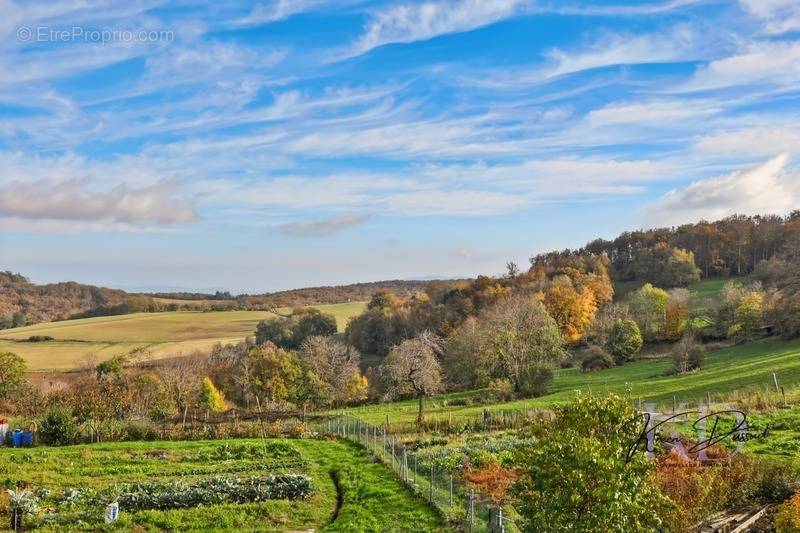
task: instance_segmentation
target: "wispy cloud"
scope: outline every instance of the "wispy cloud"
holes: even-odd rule
[[[703,153],[725,155],[735,155],[739,157],[760,157],[767,156],[771,157],[778,153],[785,153],[796,154],[800,153],[800,128],[792,126],[784,127],[752,127],[729,131],[721,131],[708,134],[699,138],[696,143],[696,148]]]
[[[362,35],[352,46],[351,55],[358,55],[380,46],[391,43],[406,43],[430,39],[437,36],[471,30],[494,23],[511,16],[526,4],[530,4],[531,0],[438,0],[419,3],[405,3],[378,10],[373,14]]]
[[[671,190],[656,202],[646,206],[641,211],[640,216],[649,225],[672,225],[701,220],[715,220],[734,214],[747,214],[751,215],[772,213],[783,214],[796,207],[800,201],[800,176],[789,171],[787,167],[790,158],[784,154],[771,159],[755,168],[735,172],[722,176],[694,182],[685,187]]]
[[[795,0],[739,0],[740,5],[748,12],[761,21],[764,25],[765,32],[771,34],[780,34],[800,30],[800,4]]]
[[[278,226],[281,232],[294,237],[309,238],[316,238],[328,236],[346,229],[362,224],[368,218],[363,215],[343,215],[335,217],[321,220],[287,222]]]

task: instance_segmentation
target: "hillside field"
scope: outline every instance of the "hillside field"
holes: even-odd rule
[[[479,417],[484,409],[518,409],[542,407],[571,400],[577,391],[625,394],[629,389],[632,399],[671,406],[674,395],[677,402],[696,403],[712,395],[712,401],[735,391],[757,391],[774,390],[772,371],[776,373],[779,383],[787,389],[800,386],[800,339],[789,341],[766,339],[735,346],[716,349],[706,354],[706,363],[703,369],[684,375],[669,375],[671,363],[668,359],[645,360],[630,362],[620,366],[595,372],[585,373],[576,368],[558,369],[547,395],[536,398],[519,400],[485,406],[480,400],[473,405],[460,405],[481,391],[455,393],[430,399],[426,406],[426,418],[453,419],[465,419]],[[381,424],[389,417],[391,423],[413,423],[417,412],[417,401],[406,401],[355,408],[351,412],[369,423]]]
[[[64,531],[69,523],[69,531],[209,531],[213,530],[270,531],[314,530],[321,531],[400,531],[403,525],[414,524],[414,531],[449,531],[438,514],[394,477],[384,465],[370,460],[368,451],[341,441],[309,439],[247,439],[183,442],[128,442],[31,449],[0,448],[0,480],[11,479],[21,482],[31,490],[47,489],[49,495],[39,508],[59,511],[47,517],[37,516],[41,531]],[[312,495],[304,500],[273,499],[247,503],[222,503],[174,509],[132,511],[121,505],[119,521],[111,525],[103,525],[103,511],[110,498],[101,496],[112,485],[146,482],[167,483],[174,482],[197,483],[215,476],[245,479],[266,477],[271,474],[299,474],[311,477]],[[4,490],[0,498],[0,519],[5,527],[10,521],[2,501],[6,496]],[[72,493],[70,504],[64,505],[61,494]]]
[[[226,311],[222,312],[176,312],[142,313],[45,323],[0,331],[0,351],[11,351],[25,358],[29,369],[35,371],[72,369],[90,357],[99,360],[126,353],[136,348],[147,348],[155,358],[182,355],[198,350],[207,350],[216,343],[239,342],[249,335],[253,335],[259,321],[276,317],[273,313],[266,311]],[[340,331],[344,328],[348,319],[362,311],[366,303],[360,302],[314,306],[321,310],[335,315]],[[35,335],[50,336],[56,340],[43,342],[28,342],[28,338]]]

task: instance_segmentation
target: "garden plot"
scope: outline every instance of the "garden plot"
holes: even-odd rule
[[[18,486],[17,497],[28,498],[30,514],[25,517],[25,525],[43,531],[69,531],[128,530],[137,526],[147,530],[242,530],[277,531],[314,529],[327,531],[402,530],[401,524],[413,524],[416,531],[442,531],[447,529],[436,512],[400,484],[384,466],[369,461],[369,456],[354,446],[339,442],[310,439],[226,440],[222,441],[119,443],[69,447],[17,449],[0,448],[0,482],[11,488]],[[0,518],[4,527],[11,522],[9,497],[0,497]],[[119,503],[119,519],[110,525],[103,521],[108,503]]]

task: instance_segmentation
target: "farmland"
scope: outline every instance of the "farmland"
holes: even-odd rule
[[[311,439],[252,439],[231,441],[121,443],[28,450],[0,448],[0,482],[11,479],[44,496],[39,506],[58,513],[42,513],[33,520],[44,531],[60,531],[67,522],[71,530],[179,530],[184,531],[233,530],[283,531],[315,529],[323,531],[393,531],[401,524],[414,524],[417,531],[447,531],[437,514],[407,489],[381,464],[369,461],[369,455],[359,447],[340,442]],[[275,499],[246,503],[229,503],[173,509],[121,510],[120,519],[112,526],[103,526],[104,497],[113,485],[152,482],[163,484],[177,481],[191,485],[213,476],[226,476],[230,478],[263,477],[272,474],[297,474],[310,476],[313,491],[307,499]],[[70,504],[64,503],[66,493],[70,495]],[[0,515],[6,514],[0,499]]]
[[[11,351],[25,358],[30,370],[68,370],[82,363],[89,357],[101,360],[139,348],[145,348],[156,358],[186,354],[198,350],[206,350],[217,343],[238,342],[253,334],[259,321],[276,317],[273,313],[266,311],[227,311],[223,312],[178,312],[142,313],[45,323],[0,332],[0,351]],[[361,301],[340,304],[320,305],[318,309],[336,316],[338,328],[343,329],[349,317],[359,313],[365,305]],[[29,336],[53,336],[53,341],[39,342],[28,342]]]
[[[519,400],[485,406],[478,391],[455,393],[429,400],[426,410],[426,417],[439,419],[477,417],[486,409],[517,409],[541,407],[568,401],[573,398],[578,390],[600,393],[607,392],[623,394],[629,391],[633,398],[671,405],[674,395],[679,402],[695,402],[707,398],[709,392],[716,399],[735,391],[755,390],[762,391],[772,387],[772,371],[776,372],[779,382],[787,388],[800,385],[800,340],[786,341],[769,339],[717,349],[707,354],[705,368],[685,375],[669,375],[671,362],[665,359],[636,361],[601,371],[585,373],[575,368],[559,369],[547,395],[538,398]],[[388,415],[391,423],[411,423],[416,416],[417,406],[415,400],[357,408],[352,413],[372,423],[382,423]]]

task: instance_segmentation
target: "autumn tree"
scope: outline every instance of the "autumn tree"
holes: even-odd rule
[[[325,389],[327,395],[333,403],[341,405],[365,399],[367,387],[366,379],[362,376],[359,369],[360,355],[356,349],[345,344],[331,336],[312,336],[305,340],[298,354],[303,365],[321,380],[319,386]]]
[[[442,370],[439,361],[439,357],[442,351],[440,339],[429,332],[424,332],[415,338],[404,341],[390,351],[381,368],[381,373],[387,383],[387,397],[392,398],[409,395],[418,398],[418,409],[417,422],[422,423],[424,419],[424,401],[427,396],[439,392],[443,389],[442,376]]]
[[[579,341],[587,331],[597,311],[597,304],[594,293],[590,288],[586,287],[576,289],[571,279],[566,276],[560,276],[553,281],[545,291],[543,300],[548,312],[558,325],[566,341],[572,343]]]
[[[668,292],[668,298],[665,310],[664,337],[669,340],[676,340],[680,338],[685,328],[688,317],[688,308],[689,294],[687,289],[673,289]]]
[[[197,403],[198,407],[209,412],[221,412],[227,410],[227,403],[222,392],[220,392],[209,377],[204,377],[201,382],[198,394]]]

